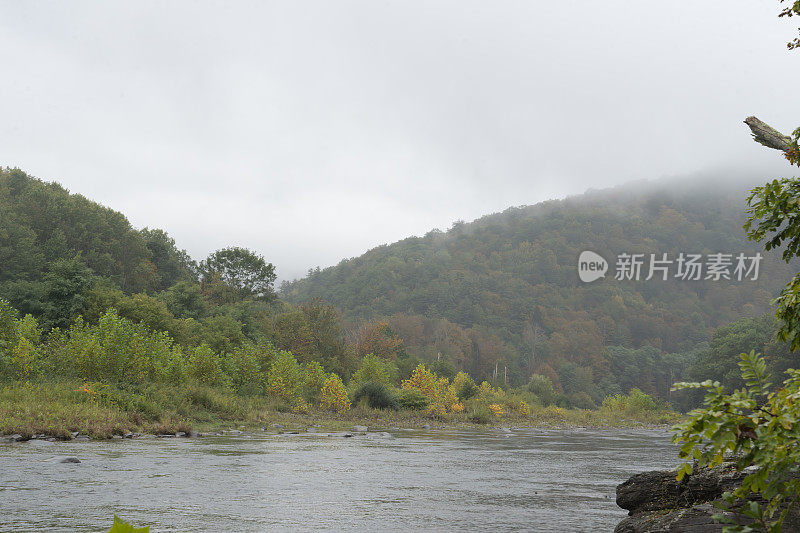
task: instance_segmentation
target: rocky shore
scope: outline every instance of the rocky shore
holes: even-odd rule
[[[20,434],[0,435],[0,443],[19,443],[33,440],[58,441],[120,440],[127,439],[178,438],[215,437],[226,436],[252,436],[258,434],[254,432],[249,432],[237,429],[225,429],[203,433],[194,430],[159,433],[146,433],[128,432],[118,435],[114,435],[108,439],[99,439],[77,432],[73,432],[65,436],[56,436],[45,434],[24,435]],[[306,428],[288,429],[281,424],[274,423],[267,427],[260,428],[260,432],[269,432],[274,434],[290,436],[295,435],[311,435],[315,436],[352,437],[356,435],[368,435],[372,437],[391,437],[390,433],[363,425],[355,425],[348,431],[323,431],[319,425],[313,425]],[[430,429],[431,425],[425,425],[422,429]],[[401,431],[399,427],[393,427],[392,430]]]
[[[713,520],[712,516],[722,511],[714,505],[725,491],[734,491],[749,472],[736,470],[733,463],[727,462],[715,468],[702,468],[678,482],[675,471],[653,471],[636,474],[616,488],[616,504],[629,512],[629,516],[619,523],[615,529],[615,533],[700,533],[722,531],[723,525]],[[783,531],[800,531],[800,514],[795,510],[784,524]]]

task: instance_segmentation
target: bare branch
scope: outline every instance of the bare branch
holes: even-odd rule
[[[791,144],[792,138],[781,133],[754,116],[750,116],[743,121],[748,125],[751,130],[754,140],[759,143],[767,147],[783,151],[787,151],[791,150]]]

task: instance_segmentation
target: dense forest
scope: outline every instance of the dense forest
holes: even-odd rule
[[[623,253],[755,253],[759,247],[746,241],[742,228],[748,186],[738,184],[698,185],[694,182],[637,184],[507,211],[381,247],[283,286],[279,294],[274,291],[275,267],[259,255],[242,248],[224,248],[197,263],[161,229],[135,229],[122,214],[16,169],[0,170],[0,296],[19,319],[29,314],[35,321],[36,337],[99,335],[105,327],[124,328],[120,319],[154,332],[161,333],[190,357],[231,365],[243,354],[289,350],[299,364],[339,375],[346,382],[362,369],[366,356],[388,363],[393,383],[410,378],[421,361],[439,376],[453,379],[460,370],[500,387],[526,386],[550,403],[579,407],[596,407],[607,397],[637,389],[671,400],[670,383],[693,375],[736,379],[735,354],[755,348],[770,354],[776,367],[786,368],[793,356],[775,339],[769,303],[796,268],[766,253],[757,280],[614,280],[614,256]],[[582,250],[592,250],[609,259],[611,270],[606,278],[586,285],[577,278],[577,258]]]
[[[653,183],[638,183],[531,206],[517,207],[467,223],[457,222],[446,232],[436,230],[374,249],[329,268],[310,271],[305,279],[282,284],[281,297],[297,303],[316,296],[335,305],[349,322],[383,318],[405,343],[407,350],[429,360],[444,360],[475,375],[515,384],[526,382],[532,373],[545,375],[562,391],[585,404],[598,402],[605,396],[635,386],[664,398],[670,397],[670,384],[680,377],[705,371],[709,377],[736,373],[735,357],[740,351],[764,348],[774,333],[771,317],[752,320],[772,313],[770,302],[798,268],[783,262],[774,254],[764,253],[758,279],[704,280],[663,279],[614,280],[614,257],[624,253],[663,254],[675,259],[681,252],[708,255],[716,253],[755,254],[761,247],[747,240],[743,228],[748,190],[759,180],[663,180]],[[762,325],[757,344],[734,343],[729,366],[717,368],[712,364],[731,329],[718,329],[741,319],[742,329]],[[609,260],[610,270],[606,278],[587,284],[578,280],[577,258],[583,250],[593,250]],[[769,348],[787,365],[788,352],[778,344]]]

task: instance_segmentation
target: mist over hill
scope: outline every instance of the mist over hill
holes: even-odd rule
[[[445,360],[476,375],[516,383],[525,382],[532,373],[544,374],[566,392],[588,391],[595,400],[619,387],[637,386],[666,398],[671,382],[680,377],[706,348],[716,329],[744,317],[758,317],[770,311],[770,301],[799,268],[747,240],[744,230],[747,191],[765,180],[751,175],[723,174],[639,182],[529,206],[513,207],[468,223],[456,222],[451,228],[381,246],[329,268],[311,270],[306,278],[281,285],[281,297],[295,303],[318,297],[337,306],[348,321],[385,318],[411,351],[428,360]],[[713,253],[731,254],[730,278],[690,280],[676,277],[680,254],[700,254],[707,264]],[[578,255],[588,249],[607,259],[610,268],[604,278],[585,284],[578,278]],[[615,260],[622,254],[645,254],[640,279],[615,279]],[[735,279],[734,270],[738,253],[750,257],[762,252],[758,279]],[[671,260],[667,281],[659,271],[647,281],[650,254]]]

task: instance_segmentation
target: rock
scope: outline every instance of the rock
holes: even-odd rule
[[[237,436],[242,434],[243,432],[239,430],[227,430],[226,433],[233,436]]]
[[[705,503],[720,497],[724,491],[736,489],[746,474],[736,472],[732,464],[728,463],[723,468],[707,469],[699,469],[694,473],[685,477],[681,482],[676,481],[676,473],[672,471],[654,471],[637,474],[617,487],[617,505],[633,514],[637,512],[679,508],[692,506],[696,503]]]
[[[90,439],[91,438],[87,435],[78,435],[73,437],[73,440],[80,441],[89,441]]]
[[[60,458],[59,463],[81,463],[81,459],[80,461],[77,457],[65,457],[61,459]]]
[[[617,505],[629,511],[629,516],[617,525],[614,533],[694,533],[722,531],[722,525],[712,519],[712,515],[722,513],[713,503],[719,500],[723,492],[735,490],[750,470],[742,472],[737,471],[731,461],[713,468],[701,468],[677,482],[675,471],[653,471],[636,474],[617,487]],[[783,531],[800,531],[800,515],[795,511],[788,516]]]
[[[176,433],[175,436],[180,438],[181,437],[186,437],[186,433],[184,432],[180,432],[180,431]]]
[[[307,431],[309,433],[315,433],[317,432],[317,428],[312,426],[312,427],[307,428],[306,432]]]
[[[134,437],[134,435],[132,432],[128,431],[122,436],[126,439],[130,439]]]
[[[190,430],[188,433],[188,437],[192,438],[196,438],[200,436],[200,432],[199,432],[196,430]]]
[[[613,533],[678,532],[694,533],[721,532],[723,525],[713,520],[712,515],[719,513],[719,509],[710,504],[703,504],[693,507],[675,510],[664,513],[640,513],[629,517],[620,522],[615,529]]]
[[[272,423],[270,427],[274,429],[284,429],[284,427],[283,425],[276,423]]]
[[[345,438],[349,438],[353,437],[353,434],[349,433],[346,433],[342,435]]]
[[[356,425],[353,427],[353,431],[356,432],[360,432],[364,433],[368,431],[368,427],[366,426],[360,425]]]
[[[29,440],[29,439],[19,434],[14,434],[12,435],[4,437],[6,441],[11,442],[23,442]]]
[[[422,429],[429,429],[432,427],[428,424],[424,424],[422,427]]]
[[[119,435],[113,435],[112,438],[114,440],[122,440],[123,438],[123,436]]]

